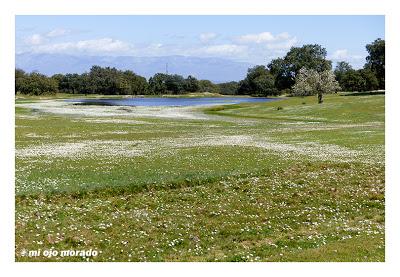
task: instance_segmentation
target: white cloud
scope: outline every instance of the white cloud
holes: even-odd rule
[[[260,43],[274,41],[275,39],[275,37],[269,32],[262,32],[264,33],[254,34],[248,34],[237,37],[236,40],[237,41],[241,43]]]
[[[55,29],[51,31],[46,34],[47,37],[57,37],[69,34],[70,32],[70,30],[69,30],[58,28],[59,29]]]
[[[180,55],[184,56],[205,57],[216,57],[235,58],[242,57],[247,54],[247,46],[242,45],[230,44],[219,44],[205,45],[193,44],[189,45],[173,44],[169,44],[154,43],[146,45],[138,45],[133,49],[131,53],[137,56],[161,56]]]
[[[204,33],[200,34],[199,38],[201,42],[206,43],[214,39],[218,36],[216,33]]]
[[[363,57],[359,55],[355,55],[349,54],[349,53],[347,49],[337,49],[333,54],[328,57],[329,58],[333,60],[358,60],[363,59]]]
[[[85,40],[74,42],[69,42],[57,43],[53,44],[39,45],[33,48],[33,52],[58,53],[87,53],[94,54],[105,53],[109,54],[112,53],[116,53],[120,54],[129,52],[133,47],[129,44],[120,40],[116,40],[109,38],[100,38],[102,39]]]
[[[33,46],[38,45],[44,44],[44,43],[49,41],[50,38],[62,36],[67,34],[71,32],[70,31],[65,29],[55,29],[45,34],[33,34],[25,38],[24,43],[25,41],[25,44]]]
[[[254,43],[258,44],[265,43],[277,42],[282,41],[293,39],[289,34],[289,33],[285,32],[275,35],[269,32],[261,32],[263,33],[253,34],[248,34],[236,37],[234,40],[240,43],[246,44],[250,44]]]
[[[340,50],[336,50],[331,57],[333,59],[338,60],[343,59],[347,59],[348,57],[348,50],[346,49],[338,49]]]
[[[290,39],[291,37],[289,33],[288,32],[284,32],[279,34],[276,36],[277,41],[278,40],[283,40]]]
[[[191,43],[168,43],[166,44],[155,41],[151,43],[142,43],[138,42],[134,44],[124,41],[107,37],[96,39],[91,39],[76,41],[52,42],[52,38],[68,34],[67,30],[56,29],[48,33],[36,36],[30,39],[30,44],[26,44],[26,51],[37,53],[57,53],[77,55],[129,55],[141,57],[180,55],[186,56],[209,57],[216,57],[227,58],[255,63],[264,63],[271,57],[280,56],[284,55],[286,51],[297,43],[297,38],[287,33],[282,33],[275,35],[268,32],[244,35],[239,38],[230,38],[224,39],[224,42],[216,43],[215,39],[219,35],[215,33],[204,33],[199,35],[198,40]]]
[[[335,51],[330,56],[329,54],[327,58],[335,62],[343,61],[347,61],[348,62],[356,69],[362,68],[365,62],[365,57],[361,55],[352,54],[346,49],[339,49]]]
[[[30,36],[25,39],[25,43],[29,45],[37,45],[41,44],[45,41],[42,35],[38,34],[34,34]]]
[[[296,44],[298,41],[296,37],[292,36],[286,32],[280,33],[275,35],[270,32],[261,32],[263,33],[251,34],[247,34],[234,38],[233,40],[240,44],[245,44],[250,46],[255,51],[263,52],[265,48],[266,49],[278,53],[283,53],[283,51],[286,51]]]
[[[271,50],[287,50],[289,49],[297,43],[297,38],[294,37],[286,40],[280,41],[275,42],[266,44],[266,47]]]
[[[233,44],[222,44],[218,45],[213,45],[196,49],[194,51],[195,53],[209,55],[218,55],[225,56],[238,55],[242,54],[247,50],[246,46],[237,45]]]

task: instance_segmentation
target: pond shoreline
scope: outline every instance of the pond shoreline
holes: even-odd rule
[[[134,107],[138,106],[149,107],[173,107],[206,106],[225,105],[245,103],[261,103],[274,101],[279,100],[275,98],[259,97],[260,98],[246,97],[237,98],[235,97],[212,97],[174,98],[165,98],[161,97],[147,98],[134,97],[136,98],[130,98],[116,99],[110,98],[92,99],[88,98],[80,99],[66,99],[65,102],[71,102],[75,105],[80,105],[85,106],[89,105],[98,106],[129,106]]]

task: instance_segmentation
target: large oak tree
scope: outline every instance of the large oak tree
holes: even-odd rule
[[[269,70],[275,77],[275,83],[276,87],[280,90],[287,89],[291,88],[295,83],[295,79],[301,68],[312,69],[318,72],[322,72],[326,70],[331,70],[332,66],[331,61],[326,59],[327,53],[326,49],[320,45],[316,44],[308,44],[301,47],[292,47],[285,57],[272,60],[268,65]]]

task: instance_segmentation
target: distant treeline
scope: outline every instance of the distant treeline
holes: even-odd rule
[[[295,83],[296,76],[302,68],[311,69],[321,72],[332,69],[332,62],[327,59],[327,50],[320,45],[316,44],[308,44],[301,47],[292,47],[284,57],[272,60],[267,66],[259,65],[248,69],[247,76],[242,80],[216,84],[208,80],[199,80],[190,75],[185,79],[182,75],[158,73],[148,79],[140,76],[129,70],[122,71],[115,68],[94,66],[87,72],[80,74],[56,74],[50,77],[36,72],[27,73],[20,69],[16,69],[15,76],[16,93],[36,95],[51,94],[59,92],[75,94],[133,95],[183,94],[190,92],[209,92],[230,95],[272,96],[292,93],[292,88]],[[346,61],[338,62],[334,72],[336,80],[338,81],[342,91],[367,91],[385,88],[385,40],[378,39],[365,46],[369,54],[366,58],[366,62],[363,69],[355,70]]]
[[[208,80],[198,80],[194,77],[189,75],[186,79],[182,75],[157,73],[147,81],[144,77],[140,76],[129,70],[124,71],[108,67],[92,66],[89,72],[81,74],[56,74],[50,77],[36,72],[27,73],[20,69],[16,69],[15,78],[16,93],[36,95],[49,94],[53,94],[58,92],[76,94],[92,94],[115,95],[143,95],[182,94],[190,92],[210,92],[228,94],[235,94],[238,86],[238,82],[232,82],[220,84],[215,84]]]

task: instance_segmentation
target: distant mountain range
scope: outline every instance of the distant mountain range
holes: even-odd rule
[[[89,70],[92,65],[106,66],[115,67],[122,70],[131,70],[140,75],[148,78],[159,72],[166,73],[166,66],[168,63],[168,72],[171,74],[179,74],[185,76],[192,75],[199,79],[207,79],[217,83],[231,81],[239,81],[245,77],[248,68],[254,66],[248,63],[219,58],[207,58],[180,56],[146,57],[122,56],[78,56],[63,54],[45,54],[24,53],[16,55],[16,67],[22,69],[27,72],[37,71],[50,76],[57,73],[82,73]]]

